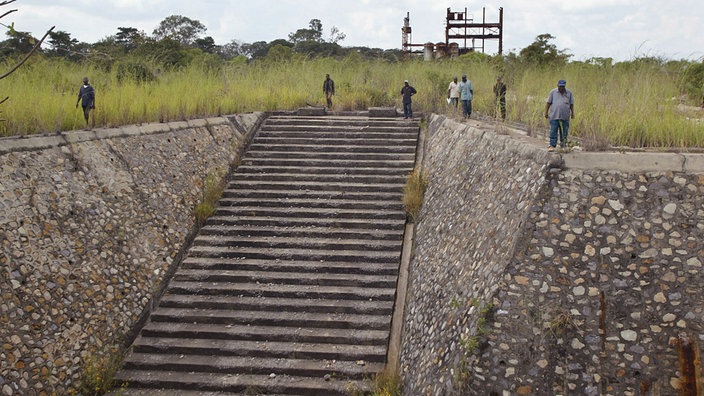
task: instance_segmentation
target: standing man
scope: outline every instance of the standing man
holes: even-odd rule
[[[506,85],[502,81],[502,77],[498,76],[496,80],[496,83],[493,88],[494,93],[495,97],[495,104],[498,108],[501,114],[502,121],[506,119]]]
[[[456,109],[458,108],[459,100],[459,91],[458,78],[454,77],[453,81],[449,84],[448,91],[448,99],[450,99],[450,104]]]
[[[327,105],[328,108],[332,108],[332,97],[335,93],[335,85],[333,80],[331,79],[329,74],[326,74],[326,77],[323,84],[323,91],[326,97]]]
[[[566,89],[566,81],[562,79],[557,82],[557,88],[551,90],[549,94],[545,108],[545,118],[550,120],[550,131],[548,151],[554,151],[557,143],[559,130],[559,138],[561,147],[565,147],[567,143],[568,131],[569,131],[570,119],[574,119],[574,100],[572,92]]]
[[[463,75],[462,80],[459,84],[460,98],[462,102],[463,115],[465,119],[470,118],[472,111],[473,87],[471,81],[467,79],[467,75]]]
[[[408,80],[404,80],[404,85],[401,90],[402,99],[403,103],[404,119],[408,119],[412,118],[412,101],[411,97],[417,93],[416,89],[410,85]]]
[[[81,103],[87,128],[90,129],[89,118],[89,114],[91,109],[95,109],[95,92],[93,87],[89,83],[88,77],[83,77],[83,84],[79,90],[77,103],[76,104],[76,108],[78,108],[79,101]],[[95,121],[93,116],[93,125],[94,127]]]

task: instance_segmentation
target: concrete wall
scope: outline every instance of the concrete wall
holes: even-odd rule
[[[593,153],[547,154],[543,144],[524,137],[498,134],[476,123],[462,124],[434,115],[430,120],[424,167],[430,181],[421,217],[417,224],[409,284],[401,360],[404,394],[411,395],[536,395],[559,394],[609,395],[677,395],[701,375],[697,354],[704,337],[704,307],[702,267],[704,263],[704,168],[702,155]]]
[[[123,341],[137,322],[149,311],[166,275],[174,269],[194,228],[193,208],[202,198],[204,180],[210,174],[226,171],[235,162],[265,115],[259,113],[212,119],[71,132],[58,135],[0,139],[0,320],[0,394],[66,394],[79,377],[83,360],[87,355]]]

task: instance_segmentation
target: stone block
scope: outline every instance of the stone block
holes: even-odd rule
[[[303,107],[298,109],[297,111],[297,115],[300,116],[322,116],[326,115],[326,111],[325,107],[315,107],[311,106],[309,107]]]
[[[369,109],[369,117],[396,117],[398,116],[397,111],[395,107],[372,107],[370,108]]]

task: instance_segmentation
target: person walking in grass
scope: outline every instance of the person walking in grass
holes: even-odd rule
[[[416,89],[410,85],[408,80],[404,80],[404,85],[401,90],[402,100],[403,103],[404,119],[408,119],[412,118],[412,101],[411,97],[417,93]]]
[[[90,129],[89,118],[91,109],[95,109],[95,92],[94,88],[90,85],[88,77],[83,77],[83,85],[79,88],[78,99],[76,104],[76,108],[78,108],[79,103],[81,104],[87,128]],[[93,116],[93,125],[94,127],[95,121]]]
[[[458,78],[454,77],[453,81],[450,82],[448,89],[448,94],[449,104],[453,106],[456,110],[458,108],[459,100],[459,89]]]
[[[547,151],[554,151],[558,141],[558,133],[561,147],[566,147],[570,123],[570,119],[574,119],[574,98],[572,92],[566,88],[566,81],[562,79],[557,82],[557,88],[551,90],[548,96],[544,113],[545,118],[549,119],[550,125],[549,146]]]
[[[467,79],[467,75],[463,75],[462,80],[459,84],[458,88],[460,93],[460,100],[462,101],[462,105],[463,115],[465,119],[470,118],[472,111],[473,87],[471,81]]]
[[[334,80],[331,79],[329,74],[326,74],[326,77],[323,84],[323,93],[325,94],[326,98],[327,106],[328,108],[332,108],[332,97],[334,96],[335,92],[335,87]]]
[[[502,121],[506,119],[506,86],[503,82],[500,76],[496,78],[496,83],[493,88],[494,93],[495,97],[495,105],[498,110],[497,112],[500,112],[501,117]]]

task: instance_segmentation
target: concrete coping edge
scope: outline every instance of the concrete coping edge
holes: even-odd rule
[[[95,140],[163,133],[190,128],[229,124],[230,122],[227,117],[209,117],[211,118],[195,119],[162,123],[158,122],[128,125],[112,128],[97,128],[89,130],[76,130],[60,132],[54,135],[34,135],[22,136],[0,137],[0,155],[20,151],[29,151],[40,150]]]

